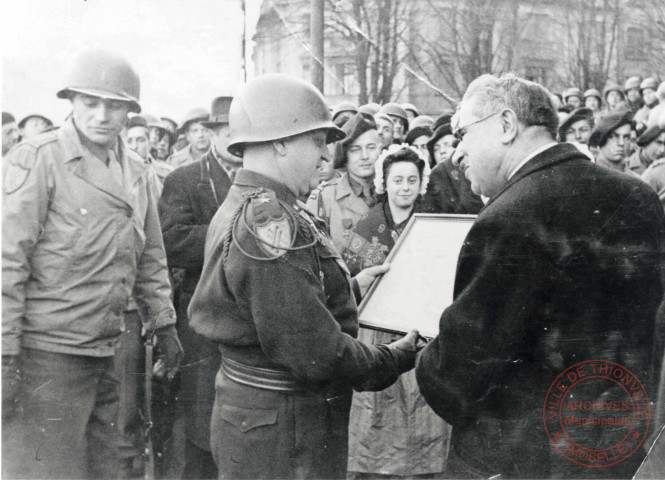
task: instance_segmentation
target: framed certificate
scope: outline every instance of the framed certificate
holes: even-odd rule
[[[476,217],[475,215],[427,214],[414,214],[386,260],[391,266],[389,271],[372,284],[359,306],[359,322],[362,327],[397,333],[406,333],[415,328],[425,337],[434,338],[438,333],[439,320],[442,313],[452,302],[457,261],[465,239]]]

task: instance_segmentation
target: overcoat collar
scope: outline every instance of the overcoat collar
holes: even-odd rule
[[[483,209],[484,210],[506,191],[524,178],[536,172],[560,163],[575,159],[581,159],[588,162],[588,157],[583,154],[580,150],[573,145],[568,143],[559,143],[541,152],[530,160],[518,170],[502,189],[495,196],[491,197]]]

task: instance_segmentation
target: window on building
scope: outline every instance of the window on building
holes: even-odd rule
[[[646,38],[644,29],[635,27],[629,27],[626,32],[626,43],[625,50],[627,59],[641,59],[645,57],[646,47]]]

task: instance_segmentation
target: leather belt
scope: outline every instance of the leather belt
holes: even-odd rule
[[[234,360],[222,356],[221,369],[228,378],[238,383],[257,388],[268,390],[287,392],[302,392],[306,389],[292,375],[285,371],[276,370],[267,368],[250,366],[242,364]]]

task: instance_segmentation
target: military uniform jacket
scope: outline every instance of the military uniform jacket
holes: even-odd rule
[[[170,288],[154,190],[144,162],[120,143],[118,157],[122,167],[124,188],[109,176],[108,169],[81,144],[73,120],[69,119],[57,132],[49,132],[19,144],[3,161],[3,304],[3,354],[17,354],[21,346],[62,353],[96,356],[111,356],[122,327],[123,315],[129,296],[133,293],[146,328],[175,324],[175,314],[170,299]]]
[[[653,376],[659,370],[663,346],[655,347],[656,313],[663,294],[660,263],[665,241],[663,233],[665,218],[656,195],[638,179],[590,163],[574,146],[563,142],[535,156],[513,176],[504,189],[492,198],[479,214],[464,243],[457,265],[453,303],[442,314],[438,336],[420,353],[415,371],[421,392],[433,410],[453,426],[452,446],[463,460],[488,475],[562,478],[631,476],[641,461],[639,451],[615,467],[597,468],[579,467],[558,453],[549,442],[543,423],[543,407],[550,384],[567,368],[581,361],[601,359],[619,363],[637,375],[653,399]],[[599,389],[590,401],[599,401],[607,392]]]
[[[366,202],[355,194],[349,182],[348,173],[344,173],[341,177],[332,180],[321,185],[314,190],[307,201],[307,207],[325,222],[329,230],[330,235],[337,250],[342,251],[353,229],[360,219],[364,218],[370,210]]]
[[[286,370],[307,388],[316,391],[325,391],[334,382],[342,382],[359,390],[384,388],[397,379],[397,367],[390,352],[384,347],[369,347],[355,340],[358,329],[357,308],[347,269],[328,237],[318,226],[314,230],[309,222],[313,217],[285,186],[252,171],[240,169],[226,199],[212,220],[207,236],[204,269],[190,306],[189,313],[191,324],[195,331],[220,343],[223,356],[247,365]],[[230,224],[244,201],[243,195],[257,195],[248,205],[245,218],[239,217],[232,240],[228,237]],[[257,237],[273,245],[289,246],[292,238],[294,247],[311,246],[288,252],[261,243]]]

